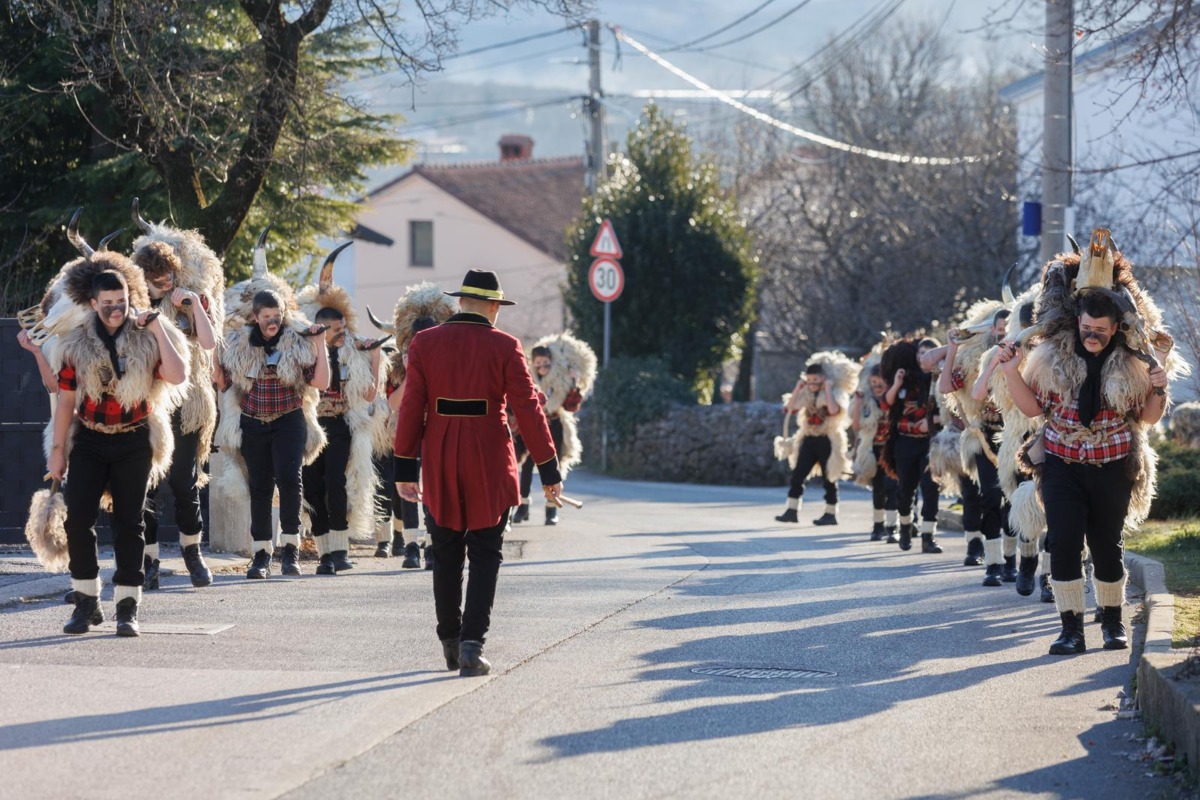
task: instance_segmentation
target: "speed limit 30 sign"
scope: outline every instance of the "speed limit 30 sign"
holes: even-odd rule
[[[593,262],[589,271],[589,286],[594,296],[603,303],[611,303],[620,297],[624,287],[624,277],[622,268],[618,262],[610,258],[598,258]]]

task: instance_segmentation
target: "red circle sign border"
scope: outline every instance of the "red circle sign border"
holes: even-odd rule
[[[624,275],[623,270],[619,262],[611,258],[603,257],[594,260],[589,270],[588,280],[590,289],[594,297],[604,303],[611,303],[620,297],[623,292],[624,284]],[[612,265],[616,270],[618,278],[618,284],[616,292],[609,298],[602,297],[597,291],[594,282],[595,273],[598,267],[605,264]]]

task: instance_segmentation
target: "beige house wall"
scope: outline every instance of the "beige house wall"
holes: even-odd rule
[[[563,265],[418,175],[412,175],[396,186],[366,200],[357,222],[394,240],[390,247],[359,240],[354,244],[353,293],[355,308],[365,322],[365,305],[390,322],[394,305],[407,286],[424,281],[436,282],[449,292],[457,289],[468,269],[488,269],[498,273],[506,298],[516,300],[519,305],[502,308],[498,327],[519,337],[527,346],[536,338],[565,329],[565,311],[561,289],[566,277]],[[433,267],[410,267],[409,221],[433,221]],[[362,331],[369,336],[369,322]]]

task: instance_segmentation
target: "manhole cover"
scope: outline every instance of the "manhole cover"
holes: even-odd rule
[[[835,677],[837,673],[825,671],[801,669],[744,667],[705,667],[694,668],[690,671],[696,674],[720,677],[728,677],[759,680],[766,679],[815,679]]]

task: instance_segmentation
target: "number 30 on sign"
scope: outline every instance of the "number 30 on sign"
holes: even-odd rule
[[[602,302],[610,303],[616,300],[621,295],[624,285],[623,270],[618,262],[609,258],[598,258],[592,263],[589,273],[589,286],[594,296]]]

